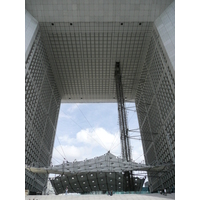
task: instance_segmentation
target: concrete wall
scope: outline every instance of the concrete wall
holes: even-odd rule
[[[27,58],[29,53],[34,40],[39,27],[38,25],[38,21],[25,9],[25,61]]]
[[[175,158],[175,81],[174,77],[173,68],[165,50],[165,47],[161,44],[162,42],[155,27],[152,33],[152,36],[143,68],[141,78],[137,92],[136,97],[136,105],[141,134],[145,160],[147,164],[156,164],[163,163],[174,162]],[[174,168],[170,168],[168,173],[164,173],[160,172],[159,175],[160,177],[153,173],[148,173],[150,191],[155,192],[160,189],[173,187],[175,183],[175,173]]]
[[[159,17],[154,22],[161,39],[165,48],[172,65],[175,70],[175,1],[173,1]]]
[[[26,11],[26,42],[25,53],[26,57],[25,64],[25,129],[25,163],[29,165],[34,163],[35,165],[42,166],[48,166],[50,165],[55,136],[57,122],[61,99],[57,88],[46,51],[44,47],[39,28],[38,24],[30,14]],[[42,192],[46,184],[48,176],[47,174],[38,174],[26,171],[25,180],[25,188],[32,192]]]

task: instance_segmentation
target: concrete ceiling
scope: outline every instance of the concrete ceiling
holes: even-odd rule
[[[45,47],[51,64],[58,88],[62,98],[62,102],[116,102],[114,74],[115,64],[116,61],[120,62],[122,75],[122,82],[124,90],[124,96],[128,99],[134,99],[140,76],[141,71],[147,51],[153,27],[153,22],[173,0],[168,0],[164,1],[160,0],[131,0],[127,1],[113,0],[83,0],[62,0],[26,0],[26,8],[30,13],[34,17],[39,21],[40,29]]]
[[[139,80],[140,70],[143,65],[152,30],[152,23],[145,22],[140,25],[136,22],[132,23],[110,23],[74,23],[71,25],[68,23],[54,23],[54,26],[50,23],[40,23],[40,29],[42,33],[42,37],[51,63],[56,80],[63,102],[65,101],[81,102],[85,100],[92,102],[103,102],[101,101],[112,102],[116,102],[114,73],[115,67],[115,62],[120,62],[121,68],[124,96],[130,99],[134,99],[137,86]]]
[[[162,13],[173,0],[26,0],[25,3],[26,8],[31,14],[34,17],[40,22],[136,22],[140,21],[145,22],[154,22],[157,17]]]

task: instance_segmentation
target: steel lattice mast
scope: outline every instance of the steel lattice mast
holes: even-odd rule
[[[118,110],[119,122],[120,130],[121,148],[122,158],[128,160],[126,161],[131,161],[132,157],[131,156],[131,152],[129,139],[128,135],[129,135],[128,131],[127,120],[127,115],[124,103],[123,89],[121,77],[120,64],[119,62],[116,62],[115,69],[115,77],[116,87],[116,91],[118,106]]]

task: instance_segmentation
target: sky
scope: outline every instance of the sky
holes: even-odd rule
[[[118,117],[118,112],[117,103],[90,103],[72,104],[62,103],[60,109],[54,145],[52,160],[53,165],[57,165],[62,163],[65,159],[70,162],[75,160],[80,161],[92,158],[103,155],[109,151],[113,154],[117,156],[121,156],[121,148],[119,128]],[[139,128],[135,106],[135,103],[127,103],[125,106],[131,110],[127,112],[127,116],[128,126],[129,130]],[[142,145],[140,140],[135,140],[131,139],[132,155],[133,160],[140,163],[144,160]],[[131,135],[139,135],[139,133],[133,133],[132,131]]]

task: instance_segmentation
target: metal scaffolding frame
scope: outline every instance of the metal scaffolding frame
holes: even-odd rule
[[[127,121],[127,115],[124,103],[124,99],[122,82],[121,78],[120,63],[118,62],[116,62],[115,69],[115,73],[116,91],[118,107],[119,124],[120,130],[121,148],[122,158],[125,159],[127,160],[125,161],[131,161],[132,158],[131,153],[129,138],[128,128]]]
[[[115,75],[116,91],[118,107],[118,114],[119,120],[120,134],[121,146],[121,150],[122,158],[129,162],[132,160],[130,144],[129,139],[129,133],[127,121],[127,113],[125,107],[124,100],[123,87],[121,78],[120,63],[121,62],[116,62],[115,67]],[[124,176],[124,180],[126,180],[125,189],[125,191],[130,191],[135,190],[134,187],[133,175],[132,171],[125,171]]]

